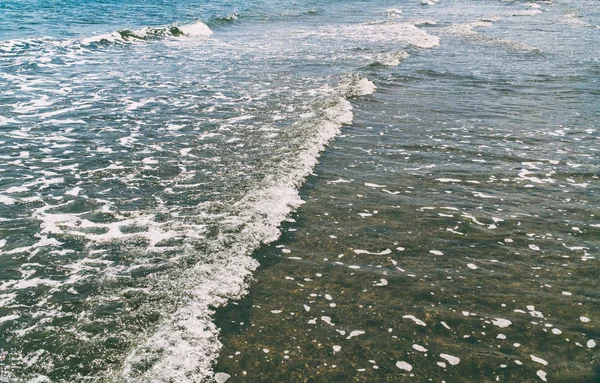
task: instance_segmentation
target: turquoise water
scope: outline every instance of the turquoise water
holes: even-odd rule
[[[592,1],[522,2],[439,0],[431,3],[378,1],[286,3],[278,2],[2,2],[0,12],[0,381],[13,382],[166,382],[303,380],[350,381],[440,381],[591,381],[597,361],[600,224],[598,217],[600,7]],[[215,322],[213,309],[231,303]]]

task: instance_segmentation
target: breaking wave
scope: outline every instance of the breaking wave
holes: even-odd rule
[[[213,376],[211,366],[221,347],[217,328],[212,319],[214,308],[223,305],[230,299],[238,299],[246,294],[250,275],[259,265],[251,256],[252,252],[260,246],[277,240],[280,234],[279,226],[292,211],[303,204],[298,191],[305,179],[312,171],[326,145],[340,132],[343,125],[351,124],[353,119],[352,107],[348,99],[373,93],[376,87],[370,80],[357,76],[347,76],[337,89],[321,89],[330,96],[315,109],[311,118],[297,122],[298,128],[308,133],[302,136],[303,143],[255,188],[234,204],[223,224],[230,229],[224,229],[219,243],[213,244],[215,254],[211,263],[200,263],[186,270],[179,280],[178,289],[185,292],[183,302],[157,329],[150,337],[132,351],[126,359],[121,376],[129,383],[146,382],[166,382],[175,380],[183,383],[200,382]]]
[[[90,48],[103,45],[126,44],[143,41],[159,40],[166,38],[191,37],[209,37],[213,32],[203,21],[199,21],[189,24],[165,26],[166,27],[147,27],[139,29],[126,29],[78,39],[68,40],[60,40],[48,37],[33,38],[18,40],[12,40],[0,41],[0,52],[11,54],[23,53],[30,51],[39,51],[50,50],[60,48],[68,50],[76,50],[84,48]]]

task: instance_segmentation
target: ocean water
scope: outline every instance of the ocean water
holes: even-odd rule
[[[0,3],[0,382],[113,382],[296,381],[595,382],[599,380],[600,258],[600,6],[595,0],[525,1],[477,0],[252,2],[15,1]]]

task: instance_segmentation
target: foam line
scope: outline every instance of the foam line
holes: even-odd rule
[[[307,137],[297,154],[286,160],[257,188],[248,193],[232,207],[232,214],[226,221],[227,225],[240,228],[232,238],[223,237],[212,257],[215,261],[211,263],[200,263],[186,271],[180,279],[180,287],[185,293],[185,303],[169,316],[146,341],[136,347],[126,358],[121,375],[127,382],[166,382],[175,381],[183,383],[199,382],[213,375],[211,367],[222,346],[218,338],[218,330],[212,320],[213,308],[226,304],[229,299],[238,299],[246,294],[249,276],[259,265],[251,256],[252,252],[261,245],[275,241],[280,235],[279,226],[293,210],[303,204],[298,191],[305,179],[312,171],[326,145],[340,132],[343,125],[352,123],[352,107],[347,98],[370,94],[375,91],[375,85],[367,79],[350,75],[339,87],[335,95],[315,113],[315,117],[298,123],[313,134]],[[227,276],[223,277],[223,270],[227,270]]]

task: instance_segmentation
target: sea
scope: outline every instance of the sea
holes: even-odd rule
[[[600,382],[600,2],[596,0],[226,0],[0,0],[0,383],[392,382]]]

